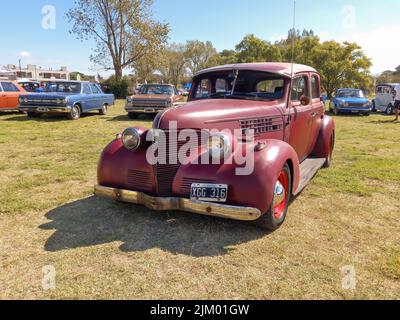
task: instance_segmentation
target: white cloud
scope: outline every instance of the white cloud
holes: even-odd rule
[[[400,25],[394,25],[390,26],[384,26],[365,32],[350,32],[337,40],[344,41],[355,42],[362,47],[366,55],[372,59],[373,66],[371,70],[373,74],[377,74],[387,70],[393,70],[400,65],[400,45],[399,41],[400,29]]]
[[[27,58],[32,56],[32,54],[30,52],[26,51],[22,51],[17,55],[20,57]]]

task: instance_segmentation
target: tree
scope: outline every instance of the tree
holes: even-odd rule
[[[91,61],[102,66],[107,70],[114,70],[116,81],[120,80],[123,74],[123,70],[128,67],[147,54],[157,51],[167,42],[169,32],[169,28],[168,24],[159,23],[152,18],[152,6],[153,0],[76,0],[75,7],[67,12],[67,17],[73,24],[71,32],[76,35],[78,39],[83,40],[95,39],[96,47],[94,50],[94,55],[90,56]]]
[[[377,84],[388,83],[399,83],[400,81],[400,66],[398,66],[395,70],[395,71],[388,70],[383,72],[376,78],[377,82]]]
[[[346,42],[342,44],[334,41],[329,41],[321,44],[312,50],[312,56],[313,66],[320,72],[328,97],[331,98],[334,92],[341,87],[355,87],[369,90],[372,84],[372,77],[370,73],[370,68],[372,64],[370,59],[365,55],[360,46],[354,43],[348,43]]]
[[[186,46],[185,56],[187,68],[189,69],[192,75],[201,70],[211,66],[211,62],[212,62],[214,57],[217,56],[217,52],[210,41],[204,42],[194,40],[190,41],[187,41]]]
[[[160,67],[159,70],[162,76],[163,82],[172,84],[176,86],[180,83],[180,81],[185,75],[185,64],[186,66],[185,55],[186,49],[185,45],[173,43],[162,53],[163,58],[163,62]]]
[[[237,58],[238,62],[242,63],[253,62],[264,62],[268,61],[271,62],[275,61],[279,62],[282,58],[281,53],[279,47],[272,44],[264,40],[258,38],[253,35],[248,35],[236,46]]]

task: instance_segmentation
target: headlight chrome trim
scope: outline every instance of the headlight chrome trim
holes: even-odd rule
[[[140,147],[142,143],[141,139],[142,137],[142,133],[137,129],[133,127],[131,127],[124,130],[121,136],[121,140],[124,146],[127,150],[133,151],[137,151]],[[136,146],[131,146],[127,145],[126,136],[129,134],[133,136],[136,136],[137,140],[137,142]]]

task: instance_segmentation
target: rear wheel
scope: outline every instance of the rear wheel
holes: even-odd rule
[[[99,114],[102,115],[107,115],[108,109],[107,103],[106,105],[105,103],[99,111]]]
[[[81,111],[79,106],[78,105],[74,105],[71,110],[69,114],[68,112],[68,119],[71,120],[77,120],[79,119],[81,115]]]
[[[138,118],[138,114],[136,113],[129,112],[128,115],[130,119],[137,119]]]
[[[257,225],[263,229],[271,231],[277,230],[285,221],[290,201],[292,184],[292,179],[290,169],[288,165],[289,164],[285,164],[280,173],[277,181],[275,185],[274,195],[272,203],[269,209],[261,218],[256,221]]]

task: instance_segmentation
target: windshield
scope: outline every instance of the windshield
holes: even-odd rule
[[[337,97],[342,98],[351,97],[360,98],[364,98],[364,95],[362,90],[341,90],[337,92]]]
[[[166,85],[145,85],[140,88],[140,94],[159,95],[174,95],[174,89],[172,86]]]
[[[68,82],[48,82],[50,83],[46,83],[45,91],[47,92],[58,93],[80,94],[81,92],[81,85],[80,83]]]
[[[194,81],[194,88],[191,100],[205,99],[224,99],[228,98],[232,99],[255,100],[277,100],[283,98],[285,89],[285,79],[277,75],[265,72],[241,70],[243,71],[234,70],[229,71],[209,73],[210,74],[201,75],[196,79]]]

